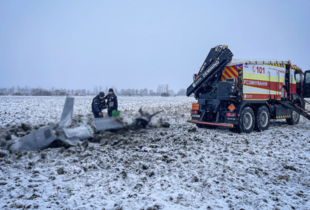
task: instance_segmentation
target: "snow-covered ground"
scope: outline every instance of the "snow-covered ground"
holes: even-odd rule
[[[242,134],[233,133],[227,129],[208,130],[204,129],[196,129],[195,125],[186,123],[193,98],[181,97],[119,97],[120,108],[124,121],[131,122],[138,114],[137,110],[141,107],[151,113],[160,110],[165,111],[152,120],[153,124],[161,118],[170,123],[170,128],[152,128],[135,131],[103,132],[95,137],[101,143],[90,143],[88,147],[73,147],[66,150],[62,148],[48,149],[40,151],[11,154],[7,151],[0,150],[0,209],[22,208],[37,209],[156,209],[310,209],[310,122],[301,117],[300,123],[295,126],[287,125],[284,120],[272,121],[269,130],[260,133]],[[65,98],[51,97],[0,97],[0,129],[10,131],[16,139],[19,134],[20,123],[28,123],[34,128],[48,124],[54,125],[59,122]],[[92,97],[76,97],[74,111],[74,125],[86,123],[91,114],[90,105]],[[111,146],[116,142],[121,140],[119,144]]]
[[[21,123],[28,123],[34,126],[46,125],[52,123],[58,123],[60,119],[65,101],[65,97],[24,97],[4,96],[0,96],[0,127],[10,127],[14,125],[18,125]],[[138,116],[138,109],[142,106],[144,111],[154,112],[158,110],[164,110],[165,114],[164,116],[169,117],[170,121],[178,120],[178,116],[185,114],[189,118],[189,110],[194,99],[195,98],[181,97],[165,97],[167,98],[159,97],[118,97],[119,103],[119,110],[121,110],[125,120],[131,122],[135,116]],[[75,117],[80,116],[92,116],[91,108],[91,104],[93,97],[75,97],[74,114]]]

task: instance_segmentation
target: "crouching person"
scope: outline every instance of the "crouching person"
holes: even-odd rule
[[[112,117],[112,114],[113,110],[118,110],[118,102],[117,97],[114,93],[113,89],[111,87],[109,90],[109,94],[104,98],[107,100],[108,114],[109,117]]]
[[[103,117],[103,115],[102,110],[106,108],[105,97],[104,99],[105,94],[102,92],[101,92],[93,99],[92,104],[92,111],[94,115],[95,118],[99,118]]]

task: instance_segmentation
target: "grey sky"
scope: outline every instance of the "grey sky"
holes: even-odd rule
[[[40,0],[34,1],[0,0],[0,87],[24,86],[49,88],[53,87],[61,88],[80,89],[84,88],[92,90],[95,85],[106,87],[115,86],[119,88],[150,88],[154,89],[160,84],[169,84],[171,88],[175,90],[188,87],[192,81],[192,75],[197,72],[211,47],[220,44],[227,44],[237,58],[271,58],[283,60],[290,60],[305,70],[310,69],[310,0],[276,0],[194,1],[91,1],[58,1]]]

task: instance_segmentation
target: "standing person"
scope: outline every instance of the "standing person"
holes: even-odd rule
[[[104,92],[101,92],[93,99],[92,104],[92,111],[94,115],[95,118],[99,118],[103,117],[103,115],[102,110],[106,108],[106,104],[104,96],[105,96]]]
[[[113,110],[117,110],[118,108],[118,102],[117,97],[114,93],[113,89],[111,88],[109,89],[109,93],[105,98],[103,98],[107,100],[108,114],[109,117],[112,117],[112,112]]]

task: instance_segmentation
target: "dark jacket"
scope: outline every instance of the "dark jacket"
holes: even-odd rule
[[[103,99],[101,100],[98,94],[93,100],[92,105],[92,112],[97,114],[103,110],[101,109],[105,109],[106,108],[106,104],[105,99]]]
[[[107,101],[108,110],[117,110],[118,108],[118,103],[117,96],[113,93],[114,94],[110,94],[106,95],[104,99],[108,100]]]

